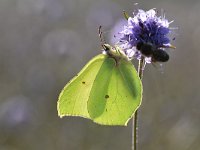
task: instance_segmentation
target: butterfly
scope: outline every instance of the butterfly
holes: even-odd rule
[[[91,59],[75,77],[69,81],[60,93],[57,105],[58,114],[60,117],[69,116],[78,116],[90,119],[96,123],[103,125],[117,125],[126,126],[128,122],[132,117],[140,105],[142,98],[142,84],[140,79],[135,68],[131,62],[126,56],[121,49],[117,46],[112,46],[108,44],[102,44],[103,50],[103,54],[100,54]]]

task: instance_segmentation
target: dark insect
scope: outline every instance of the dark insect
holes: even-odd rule
[[[155,61],[160,62],[167,62],[169,59],[169,55],[167,54],[168,53],[161,49],[157,49],[153,51],[152,60],[153,62],[157,62]]]
[[[152,62],[167,62],[169,59],[169,55],[163,50],[159,48],[157,48],[151,44],[149,43],[147,43],[139,42],[136,47],[138,51],[139,50],[144,56],[149,57],[153,58],[152,59]]]

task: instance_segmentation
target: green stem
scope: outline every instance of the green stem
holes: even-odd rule
[[[137,132],[138,128],[138,110],[135,111],[137,112],[135,112],[132,124],[132,150],[137,150],[138,136],[138,130]],[[143,73],[145,62],[144,58],[143,56],[139,62],[138,67],[138,74],[141,80],[142,80]]]

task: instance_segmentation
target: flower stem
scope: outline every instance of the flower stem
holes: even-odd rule
[[[138,111],[137,109],[134,115],[134,117],[132,123],[132,150],[137,150],[138,136],[138,130],[137,132],[138,128]],[[140,61],[139,59],[138,70],[138,74],[141,80],[142,80],[143,73],[144,69],[145,61],[144,62],[144,57],[142,57]]]

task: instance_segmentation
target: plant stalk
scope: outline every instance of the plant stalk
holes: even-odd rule
[[[132,150],[137,150],[138,144],[138,111],[137,109],[134,115],[134,117],[132,123]],[[142,81],[143,74],[145,62],[144,57],[142,57],[140,61],[139,59],[138,69],[138,73],[139,77],[141,80]]]

